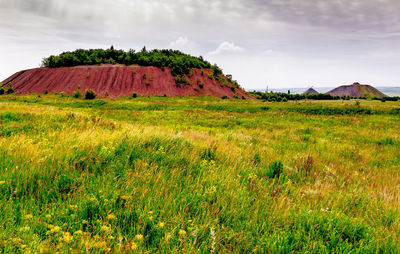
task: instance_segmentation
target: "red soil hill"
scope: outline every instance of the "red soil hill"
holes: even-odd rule
[[[39,68],[21,71],[4,80],[2,84],[7,84],[11,82],[16,93],[23,94],[27,94],[44,93],[47,89],[48,93],[63,92],[67,94],[72,94],[75,90],[80,89],[82,93],[87,89],[93,89],[98,96],[107,96],[113,98],[124,96],[130,96],[134,92],[140,95],[195,96],[215,96],[219,97],[223,96],[232,97],[235,95],[240,98],[254,98],[224,77],[224,82],[220,83],[215,80],[211,75],[212,71],[208,69],[192,69],[190,74],[186,75],[186,84],[176,84],[175,79],[169,68],[146,67],[140,66],[108,65],[102,65],[100,66],[84,66],[53,68]]]

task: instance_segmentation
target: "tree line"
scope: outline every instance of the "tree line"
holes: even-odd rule
[[[162,50],[156,49],[149,51],[144,47],[141,51],[137,52],[131,49],[127,52],[123,50],[117,50],[112,46],[108,49],[80,49],[70,52],[64,52],[57,56],[52,55],[42,60],[42,66],[51,68],[68,67],[82,65],[118,64],[148,66],[155,66],[160,68],[169,67],[171,70],[173,76],[188,74],[193,67],[198,69],[205,68],[213,70],[214,75],[222,74],[222,70],[216,65],[212,65],[208,61],[204,60],[202,56],[196,57],[183,53],[177,50],[163,49]]]

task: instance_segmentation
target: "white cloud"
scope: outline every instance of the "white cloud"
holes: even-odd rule
[[[179,37],[178,39],[174,41],[169,44],[169,47],[173,49],[177,48],[181,48],[187,46],[189,43],[189,39],[186,37]]]
[[[220,44],[217,49],[208,53],[208,54],[213,55],[219,54],[225,52],[236,52],[243,51],[243,48],[235,45],[235,44],[231,42],[225,41]]]

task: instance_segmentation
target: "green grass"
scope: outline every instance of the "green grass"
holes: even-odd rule
[[[354,101],[310,101],[274,103],[245,100],[224,100],[217,98],[179,98],[149,97],[85,100],[50,95],[40,96],[0,96],[0,253],[46,252],[77,253],[131,252],[208,252],[263,253],[400,253],[399,173],[400,157],[400,133],[399,102],[360,101],[360,106]]]

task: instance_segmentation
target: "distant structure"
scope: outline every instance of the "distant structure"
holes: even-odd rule
[[[374,97],[383,98],[388,96],[384,94],[375,88],[369,85],[363,85],[357,82],[356,82],[351,85],[343,86],[341,86],[330,91],[326,94],[330,94],[332,96],[339,96],[360,97],[367,97],[372,98]]]
[[[303,93],[303,95],[307,95],[318,94],[320,93],[318,92],[314,89],[312,87],[310,88]]]

